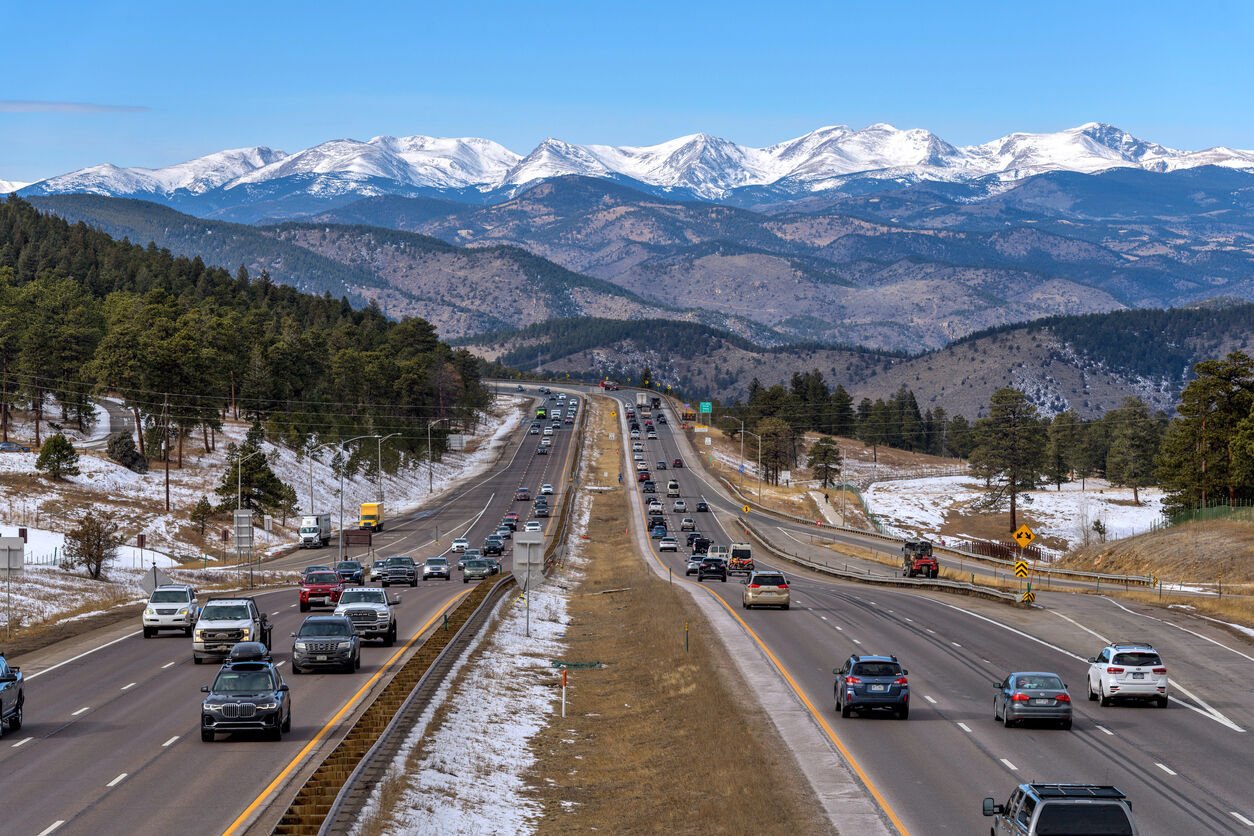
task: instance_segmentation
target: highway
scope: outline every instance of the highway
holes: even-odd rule
[[[358,674],[287,674],[292,633],[302,620],[294,588],[256,593],[256,599],[272,620],[276,659],[289,682],[293,704],[293,729],[279,744],[243,735],[220,736],[212,745],[198,739],[200,687],[212,681],[217,665],[193,666],[190,639],[170,632],[148,641],[139,636],[138,624],[78,642],[73,657],[54,647],[10,662],[22,665],[28,679],[24,728],[0,738],[0,808],[6,834],[184,833],[267,832],[286,803],[267,805],[267,800],[282,799],[290,784],[331,748],[365,698],[383,687],[405,650],[404,644],[422,633],[468,589],[455,571],[452,582],[420,581],[416,589],[392,587],[403,599],[398,611],[401,643],[393,649],[367,642]],[[528,519],[531,505],[513,502],[514,489],[525,484],[535,492],[544,481],[555,485],[554,508],[558,508],[573,447],[570,425],[555,432],[551,455],[533,455],[540,436],[527,434],[528,420],[508,441],[497,467],[437,499],[439,505],[387,521],[374,542],[378,555],[409,554],[419,561],[446,550],[453,536],[466,535],[478,546],[510,509]],[[269,569],[335,562],[336,547],[302,551],[268,564]],[[431,542],[438,527],[442,539]]]
[[[885,800],[887,811],[901,830],[917,833],[985,832],[991,822],[980,814],[980,799],[990,795],[1003,802],[1016,783],[1033,780],[1114,783],[1130,796],[1142,833],[1254,832],[1254,798],[1248,788],[1254,773],[1254,704],[1249,683],[1254,672],[1254,646],[1216,627],[1156,619],[1162,612],[1096,596],[1056,592],[1040,594],[1037,608],[1020,609],[981,599],[836,581],[768,558],[754,548],[760,567],[782,569],[792,581],[792,610],[742,610],[739,578],[704,583],[696,594],[717,596],[725,605],[723,627],[739,648],[745,635],[771,653],[815,710],[814,734],[837,737]],[[716,544],[746,540],[734,520],[742,511],[698,465],[698,454],[679,433],[672,413],[655,440],[644,440],[647,463],[683,457],[688,468],[655,473],[672,532],[677,532],[681,516],[693,516]],[[1110,640],[1147,640],[1159,649],[1171,672],[1173,699],[1167,710],[1133,705],[1102,708],[1085,699],[1086,660]],[[910,674],[913,707],[908,721],[873,715],[843,719],[833,710],[832,671],[852,653],[896,654]],[[993,684],[1012,670],[1051,670],[1062,674],[1074,697],[1075,725],[1070,732],[1047,727],[1007,728],[993,721]],[[799,554],[809,548],[806,527],[754,516],[758,528]],[[677,478],[690,509],[703,497],[713,512],[674,514],[664,492],[667,478]],[[673,570],[675,583],[698,584],[684,577],[685,548],[677,554],[655,552],[650,558]],[[842,535],[861,546],[884,547],[882,541]],[[629,441],[625,441],[624,474],[633,472]],[[626,404],[634,393],[620,392]]]

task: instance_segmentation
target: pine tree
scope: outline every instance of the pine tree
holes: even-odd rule
[[[1076,463],[1080,456],[1080,445],[1082,437],[1082,426],[1080,418],[1074,411],[1070,410],[1056,414],[1049,424],[1043,472],[1046,479],[1056,485],[1059,490],[1064,482],[1070,481],[1071,472],[1076,468]]]
[[[214,513],[214,507],[207,497],[202,496],[198,501],[189,514],[189,518],[192,523],[197,525],[200,536],[204,536],[206,525],[212,517]]]
[[[1161,435],[1159,422],[1152,416],[1147,405],[1138,398],[1130,397],[1124,400],[1121,406],[1107,415],[1111,420],[1111,434],[1106,467],[1108,479],[1114,484],[1132,487],[1134,494],[1134,503],[1140,506],[1139,489],[1154,484],[1154,462],[1158,452]]]
[[[842,465],[842,457],[839,447],[831,437],[823,436],[818,439],[810,449],[807,462],[815,477],[821,480],[822,488],[826,489],[830,484],[834,484]]]
[[[70,440],[58,432],[47,439],[40,450],[35,467],[55,481],[61,481],[64,477],[79,475],[78,462],[78,454]]]
[[[1017,502],[1020,493],[1034,487],[1044,464],[1046,432],[1035,407],[1020,390],[1002,387],[990,398],[989,417],[977,420],[975,428],[976,445],[971,455],[972,473],[991,482],[992,489],[984,502],[989,507],[996,507],[1008,499],[1010,512],[1010,532],[1018,529]]]

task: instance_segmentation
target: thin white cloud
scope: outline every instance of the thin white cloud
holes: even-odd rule
[[[151,109],[145,106],[104,104],[81,102],[18,100],[0,100],[0,112],[11,113],[100,113],[123,112],[145,112]]]

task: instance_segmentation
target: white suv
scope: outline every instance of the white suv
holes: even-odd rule
[[[1167,669],[1154,647],[1146,642],[1117,642],[1103,648],[1097,656],[1091,658],[1087,678],[1089,700],[1100,700],[1100,706],[1108,706],[1116,699],[1153,700],[1159,708],[1168,705],[1168,682]]]
[[[161,630],[180,630],[187,636],[191,636],[199,614],[199,609],[195,590],[188,584],[164,584],[155,588],[143,612],[142,621],[144,639],[153,637]]]

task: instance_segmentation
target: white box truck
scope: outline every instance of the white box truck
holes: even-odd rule
[[[331,514],[319,514],[303,516],[299,530],[300,540],[300,548],[316,548],[325,547],[329,544],[331,536]]]

